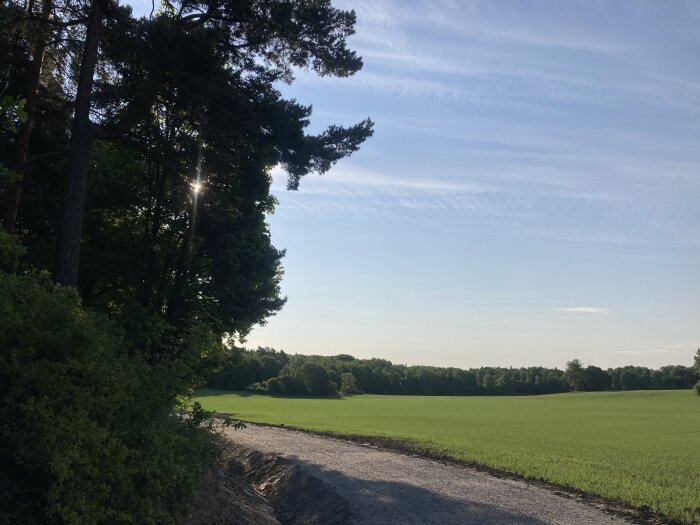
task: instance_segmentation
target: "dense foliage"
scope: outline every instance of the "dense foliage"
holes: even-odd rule
[[[321,356],[289,355],[282,351],[266,348],[254,350],[236,349],[234,358],[208,381],[207,387],[231,390],[249,390],[261,393],[294,395],[367,394],[450,395],[503,395],[559,393],[572,390],[589,391],[655,389],[689,389],[698,379],[698,372],[687,366],[666,366],[656,370],[633,366],[604,370],[594,366],[583,367],[578,360],[571,361],[566,371],[541,367],[515,368],[484,367],[469,370],[428,366],[411,366],[395,364],[383,359],[357,359],[349,355]]]
[[[169,522],[173,513],[182,507],[183,497],[196,487],[203,469],[213,456],[213,436],[189,419],[172,416],[177,394],[185,389],[175,359],[150,367],[141,356],[127,354],[126,334],[104,318],[84,310],[75,290],[54,287],[47,275],[30,274],[19,276],[0,272],[0,464],[0,522],[35,523],[57,522],[78,523],[130,523]]]
[[[289,173],[289,189],[296,189],[304,174],[325,172],[338,160],[354,152],[373,131],[369,119],[348,127],[332,126],[317,135],[306,134],[312,108],[283,98],[276,85],[293,81],[295,68],[308,68],[322,75],[348,76],[361,69],[361,59],[345,45],[356,20],[353,12],[334,9],[329,0],[157,1],[150,16],[134,18],[131,8],[114,0],[14,0],[0,4],[0,199],[3,227],[0,245],[0,523],[172,523],[213,453],[211,435],[201,428],[201,413],[183,420],[177,414],[183,400],[220,365],[230,343],[279,310],[286,300],[280,295],[283,251],[273,247],[265,218],[277,204],[270,191],[270,170],[279,164]],[[323,388],[323,371],[307,370],[313,389]]]

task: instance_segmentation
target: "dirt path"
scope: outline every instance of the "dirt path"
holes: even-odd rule
[[[285,429],[250,425],[243,431],[226,430],[233,441],[263,452],[277,454],[292,461],[313,475],[332,485],[340,495],[347,500],[351,522],[358,524],[546,524],[617,524],[634,522],[611,514],[598,507],[523,481],[499,478],[487,473],[464,467],[377,449],[362,445]]]

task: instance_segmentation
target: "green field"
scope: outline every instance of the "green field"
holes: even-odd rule
[[[688,523],[700,523],[700,399],[690,391],[649,391],[563,394],[527,397],[435,397],[367,395],[336,399],[283,398],[207,390],[197,398],[206,409],[234,414],[245,421],[278,424],[313,430],[356,435],[389,437],[465,460],[578,489],[637,507],[644,507]]]

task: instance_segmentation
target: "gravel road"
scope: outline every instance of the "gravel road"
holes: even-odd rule
[[[313,475],[332,485],[347,501],[352,522],[358,524],[538,524],[618,524],[635,522],[608,513],[602,508],[527,482],[501,478],[470,468],[401,454],[332,438],[328,438],[291,430],[249,424],[244,431],[226,430],[231,440],[266,453],[277,454],[292,461]]]

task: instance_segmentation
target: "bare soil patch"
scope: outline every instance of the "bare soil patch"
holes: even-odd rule
[[[193,502],[193,510],[182,520],[182,525],[276,525],[280,524],[299,525],[343,525],[348,522],[346,501],[328,484],[310,474],[291,462],[272,454],[266,454],[241,445],[228,444],[215,468],[208,472]]]

